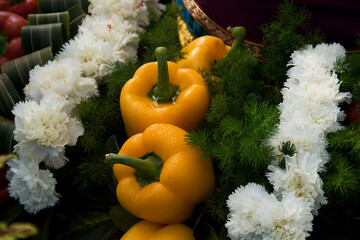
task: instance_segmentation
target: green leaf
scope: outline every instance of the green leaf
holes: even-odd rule
[[[106,187],[105,184],[97,187],[93,186],[90,188],[85,188],[80,190],[79,189],[77,193],[81,196],[87,199],[92,201],[108,203],[112,203],[116,202],[115,187],[112,187],[115,189],[109,189],[109,187]],[[111,183],[107,184],[110,185],[110,184]]]
[[[104,146],[104,154],[111,153],[118,153],[120,149],[115,135],[112,135],[112,137],[111,135],[105,143]]]
[[[86,14],[80,5],[75,5],[73,6],[67,10],[69,13],[70,21],[69,25],[70,31],[70,36],[72,37],[76,35],[78,31],[78,27],[82,22],[83,18],[85,18]]]
[[[230,240],[230,238],[228,236],[228,232],[226,228],[224,226],[221,230],[220,235],[220,240]]]
[[[38,12],[41,13],[45,13],[60,12],[68,10],[70,8],[75,5],[80,5],[82,9],[86,12],[88,12],[89,1],[87,0],[38,0]]]
[[[110,217],[116,227],[122,231],[125,232],[130,229],[133,225],[137,223],[140,219],[134,216],[128,212],[120,205],[114,205],[110,210]]]
[[[194,231],[194,235],[196,240],[220,240],[219,236],[216,233],[212,226],[209,225],[209,224],[202,221],[200,221],[193,230]]]
[[[68,11],[63,11],[65,12],[48,13],[36,14],[29,14],[28,17],[28,25],[38,25],[43,24],[58,23],[62,23],[65,29],[66,35],[66,40],[70,39],[70,24],[69,26],[70,20],[70,16]]]
[[[108,220],[109,216],[106,212],[96,211],[82,210],[77,211],[72,213],[68,213],[68,215],[67,219],[69,224],[70,229],[75,230],[84,229],[82,228],[87,228],[90,226],[95,226],[104,221]]]
[[[15,145],[15,142],[13,138],[13,132],[15,128],[15,126],[14,122],[1,116],[0,117],[0,149],[5,151],[9,153],[11,153],[14,145]]]
[[[54,214],[54,210],[53,208],[49,208],[38,213],[36,217],[31,220],[34,224],[35,222],[39,230],[38,234],[34,237],[30,239],[32,240],[50,240],[51,230],[51,225]]]
[[[66,233],[57,237],[56,239],[67,240],[73,240],[75,239],[80,240],[84,239],[89,240],[109,240],[113,239],[114,235],[118,231],[110,219],[107,220],[103,221],[102,221],[91,227],[77,230],[73,230]]]
[[[29,80],[29,71],[33,69],[37,65],[41,66],[46,64],[50,60],[54,59],[51,47],[47,47],[40,50],[23,56],[15,59],[11,61],[4,63],[1,67],[1,71],[9,77],[21,97],[24,97],[23,90]]]
[[[54,55],[59,52],[60,49],[67,38],[66,35],[66,31],[64,25],[61,23],[48,23],[50,24],[33,25],[23,26],[21,29],[21,41],[23,49],[24,55],[29,54],[47,47],[51,46]]]
[[[12,109],[17,102],[21,101],[21,98],[18,92],[13,84],[9,78],[6,73],[1,73],[0,76],[0,115],[1,115],[9,119],[13,119]]]
[[[6,48],[8,44],[8,38],[4,32],[2,31],[0,31],[0,56],[4,56],[6,52]]]
[[[1,211],[0,218],[0,222],[3,221],[4,221],[8,224],[10,224],[12,222],[24,212],[24,207],[18,203],[19,202],[13,199],[14,198],[10,198],[4,202],[3,201],[0,205],[0,213]]]

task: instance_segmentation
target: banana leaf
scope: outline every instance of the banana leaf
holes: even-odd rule
[[[13,132],[15,128],[15,126],[14,122],[2,116],[0,116],[0,149],[10,153],[13,151],[13,147],[16,143],[13,138]]]
[[[36,25],[54,23],[62,23],[65,29],[66,33],[66,40],[70,39],[70,16],[68,11],[63,11],[65,12],[48,13],[36,14],[29,14],[28,17],[28,25]]]
[[[1,67],[2,73],[6,74],[12,82],[15,87],[21,98],[25,98],[24,97],[23,89],[29,81],[29,71],[37,65],[41,66],[45,64],[50,60],[53,60],[54,58],[51,47],[47,47],[37,51],[30,54],[25,55],[21,57],[5,63]]]
[[[52,47],[53,54],[56,55],[59,51],[63,44],[66,40],[66,32],[65,28],[62,23],[51,23],[49,24],[33,25],[23,26],[21,29],[21,39],[23,51],[25,55],[36,51],[44,48],[50,46]]]
[[[21,101],[21,98],[15,87],[9,78],[5,73],[1,73],[0,76],[0,115],[1,115],[7,118],[12,119],[13,118],[12,109],[17,102]]]
[[[72,37],[76,35],[78,31],[78,27],[82,22],[83,18],[85,18],[86,14],[80,5],[74,5],[74,6],[68,9],[67,11],[69,12],[70,20],[69,26],[70,30],[70,36]]]
[[[75,5],[80,5],[83,10],[87,13],[89,4],[90,4],[88,0],[38,0],[38,12],[41,13],[45,13],[60,12],[68,10],[70,8]]]

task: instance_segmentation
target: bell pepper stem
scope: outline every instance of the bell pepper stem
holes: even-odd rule
[[[163,163],[159,157],[154,153],[149,153],[140,158],[137,158],[129,156],[121,155],[111,153],[105,155],[105,161],[112,164],[122,164],[134,168],[135,170],[134,174],[138,183],[142,186],[146,185],[158,180],[161,172]]]
[[[240,48],[243,46],[246,33],[246,29],[244,27],[240,26],[230,29],[234,37],[235,38],[233,43],[231,49],[235,49]]]
[[[153,100],[159,103],[166,103],[173,102],[176,97],[178,93],[178,87],[177,87],[170,83],[167,60],[167,49],[164,47],[158,47],[155,51],[155,55],[157,59],[158,67],[158,79],[157,83],[153,88],[149,95]]]

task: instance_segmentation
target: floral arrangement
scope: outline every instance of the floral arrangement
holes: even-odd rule
[[[297,9],[292,3],[280,4],[278,19],[262,27],[264,37],[263,48],[258,50],[243,46],[231,51],[224,58],[213,62],[210,72],[203,68],[199,71],[207,83],[211,99],[208,112],[197,130],[189,132],[185,141],[204,156],[212,159],[216,178],[215,189],[204,202],[198,205],[192,218],[187,223],[196,239],[322,239],[357,238],[358,202],[360,198],[359,157],[360,126],[356,124],[347,125],[344,121],[348,116],[344,106],[357,101],[360,95],[359,78],[360,52],[348,53],[341,45],[334,43],[328,44],[318,32],[303,31],[310,20],[304,9]],[[176,62],[182,57],[177,27],[179,10],[172,4],[165,6],[154,0],[149,1],[115,0],[90,0],[89,13],[80,25],[78,34],[64,45],[55,59],[30,71],[30,80],[24,91],[26,99],[14,106],[15,124],[14,138],[17,143],[14,149],[17,156],[8,161],[9,192],[26,210],[25,216],[45,227],[42,234],[48,232],[51,219],[59,229],[52,229],[57,239],[110,239],[121,236],[140,220],[121,207],[116,198],[111,166],[103,162],[105,153],[116,152],[125,140],[125,132],[119,107],[120,90],[141,65],[155,60],[154,51],[159,45],[168,48],[168,60]]]
[[[79,29],[79,33],[72,39],[64,45],[61,51],[56,57],[54,61],[50,61],[44,66],[36,66],[30,73],[29,83],[25,88],[26,101],[18,103],[14,108],[15,122],[14,138],[17,142],[13,151],[19,156],[9,161],[9,169],[7,177],[9,181],[9,192],[11,197],[18,199],[28,212],[35,213],[45,208],[54,206],[59,199],[59,195],[55,190],[56,180],[48,169],[44,170],[39,168],[39,164],[44,162],[48,168],[58,169],[64,166],[69,159],[65,155],[65,147],[75,145],[78,137],[82,135],[84,131],[82,124],[72,114],[73,107],[82,100],[98,95],[97,81],[111,71],[111,67],[116,61],[123,62],[136,57],[138,42],[138,35],[149,22],[146,2],[160,11],[165,7],[156,1],[133,1],[129,0],[117,1],[94,1],[90,3],[89,10],[90,14],[85,18]]]
[[[291,67],[288,72],[288,78],[282,91],[283,101],[279,106],[280,112],[280,119],[278,130],[270,140],[275,149],[281,149],[281,145],[288,142],[294,144],[294,152],[284,156],[285,168],[279,165],[281,159],[269,165],[267,176],[274,189],[270,195],[262,185],[250,183],[237,189],[229,197],[227,203],[230,210],[229,221],[225,224],[229,231],[229,236],[233,239],[252,239],[258,237],[262,239],[304,239],[309,236],[308,232],[312,231],[313,214],[317,215],[319,207],[327,203],[322,187],[323,183],[318,173],[326,170],[325,166],[329,159],[329,155],[326,150],[327,142],[325,137],[327,132],[332,132],[342,128],[338,121],[345,119],[345,113],[339,109],[338,104],[345,101],[350,101],[351,93],[339,93],[340,83],[334,70],[336,60],[345,57],[345,50],[340,44],[320,44],[315,47],[307,46],[301,50],[295,51],[291,56],[292,60],[288,63]]]

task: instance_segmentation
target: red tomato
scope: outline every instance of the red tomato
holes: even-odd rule
[[[8,17],[15,14],[16,13],[14,13],[7,11],[0,11],[0,30],[2,30],[5,23]]]
[[[37,0],[25,0],[25,1],[15,4],[8,9],[8,11],[13,12],[21,16],[26,19],[27,19],[28,14],[38,13],[38,5]]]
[[[27,20],[16,14],[14,15],[10,15],[6,20],[3,26],[3,30],[9,39],[20,36],[20,32],[22,27],[26,25],[27,25]]]
[[[6,58],[7,56],[8,60],[12,60],[20,57],[23,56],[23,51],[21,43],[21,37],[16,37],[12,39],[11,39],[8,44],[6,49],[5,56]]]
[[[1,56],[0,59],[0,74],[1,72],[1,68],[2,64],[3,64],[9,61],[10,60],[5,57],[5,56]]]
[[[11,7],[11,3],[6,0],[0,0],[0,11],[6,11]]]

